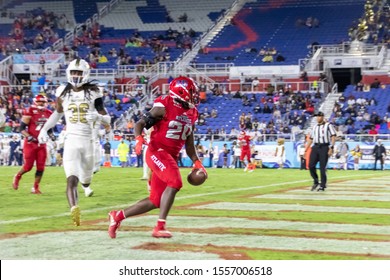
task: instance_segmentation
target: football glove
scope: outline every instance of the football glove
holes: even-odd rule
[[[207,172],[205,168],[200,160],[196,160],[194,163],[192,170],[192,171],[196,169],[200,169],[201,170],[205,173],[207,179],[208,175]]]
[[[135,148],[135,152],[138,156],[139,155],[142,153],[142,147],[145,142],[144,137],[141,135],[140,135],[136,137]]]
[[[48,142],[48,138],[49,138],[46,130],[42,129],[41,130],[38,137],[38,141],[40,144],[44,144]]]
[[[37,139],[34,137],[30,135],[27,137],[27,139],[28,143],[35,142],[37,142]]]

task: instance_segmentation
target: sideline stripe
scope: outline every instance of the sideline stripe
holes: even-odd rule
[[[308,183],[312,182],[312,179],[307,179],[305,180],[301,180],[297,181],[287,182],[271,184],[263,186],[257,186],[231,189],[218,192],[207,192],[199,194],[190,195],[184,196],[179,196],[174,200],[182,200],[190,198],[199,197],[212,196],[229,193],[233,193],[243,191],[256,189],[260,189],[270,187],[281,186],[293,184],[304,183]],[[68,216],[70,215],[69,211],[64,213],[62,213],[48,216],[32,217],[21,219],[14,220],[0,221],[0,225],[9,224],[28,222],[38,220],[55,218]],[[99,211],[116,209],[117,208],[124,208],[130,206],[127,204],[123,204],[121,205],[115,205],[107,207],[103,207],[90,209],[85,210],[81,209],[82,213],[94,213]],[[360,177],[361,175],[358,174],[354,175],[345,175],[333,177],[332,179],[342,179],[354,177]],[[378,174],[374,172],[366,174],[368,176],[374,175]],[[310,189],[309,185],[307,188]]]
[[[332,187],[336,186],[339,187],[341,186],[345,188],[362,189],[377,189],[390,190],[390,186],[386,185],[368,184],[364,184],[356,185],[349,182],[344,182],[346,183],[334,183],[329,185]]]
[[[243,218],[212,217],[178,216],[170,216],[169,223],[169,228],[188,229],[228,228],[266,229],[287,230],[311,232],[327,232],[352,233],[390,235],[390,226],[383,226],[373,225],[325,223],[311,222],[290,221],[268,220],[258,220]],[[136,217],[124,220],[122,226],[150,227],[155,223],[156,218],[153,214],[148,216]]]
[[[206,205],[197,206],[193,206],[190,208],[199,209],[226,210],[227,211],[237,210],[246,211],[283,211],[318,212],[348,213],[371,214],[383,214],[390,215],[390,209],[376,208],[345,207],[331,206],[313,206],[298,204],[281,204],[259,203],[239,203],[219,202]]]
[[[364,192],[362,189],[358,190],[350,189],[346,191],[345,188],[338,188],[336,189],[332,187],[330,187],[326,192],[326,194],[339,195],[346,195],[359,196],[357,195],[366,196],[383,196],[385,195],[390,196],[390,192],[386,192],[386,191],[379,192],[379,190],[376,190],[376,192],[371,192],[373,191],[366,189]],[[298,194],[305,194],[310,195],[310,193],[306,190],[298,189],[300,190],[290,190],[285,193],[297,195]]]
[[[376,196],[370,195],[366,195],[358,196],[360,195],[350,196],[346,196],[335,194],[325,191],[325,193],[311,192],[311,194],[304,195],[292,194],[291,195],[287,194],[267,194],[255,196],[255,198],[262,198],[281,199],[304,200],[338,200],[359,201],[390,201],[390,195],[382,195]]]

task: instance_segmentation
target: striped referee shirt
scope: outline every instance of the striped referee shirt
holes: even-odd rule
[[[331,138],[332,136],[336,136],[336,131],[333,125],[329,123],[325,123],[319,124],[317,123],[313,128],[310,137],[312,140],[314,144],[331,144]]]

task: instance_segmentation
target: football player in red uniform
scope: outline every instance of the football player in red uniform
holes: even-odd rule
[[[241,151],[240,160],[242,164],[245,168],[244,167],[244,171],[247,171],[248,167],[248,165],[251,166],[251,149],[250,142],[254,137],[247,135],[245,131],[241,131],[239,136],[238,139],[239,144],[241,148]],[[244,163],[246,157],[247,159],[247,164]]]
[[[31,193],[36,194],[41,194],[39,187],[40,182],[45,168],[45,164],[47,155],[46,144],[40,144],[37,139],[40,131],[52,113],[52,111],[46,108],[47,98],[43,95],[37,95],[34,99],[34,104],[23,113],[20,129],[21,133],[24,137],[24,146],[23,150],[24,164],[17,174],[14,176],[13,187],[16,191],[19,187],[19,182],[21,179],[23,174],[30,171],[36,161],[36,171],[34,184]],[[51,137],[55,137],[51,132]]]
[[[166,219],[173,203],[177,192],[181,189],[183,185],[177,161],[181,149],[184,144],[188,155],[194,164],[194,169],[201,169],[207,176],[207,172],[198,157],[195,148],[193,131],[195,122],[198,118],[198,112],[196,108],[199,102],[198,90],[195,83],[192,79],[185,77],[178,77],[171,82],[169,86],[169,95],[158,97],[154,102],[153,108],[149,112],[145,113],[135,126],[136,143],[135,150],[137,154],[140,154],[144,140],[142,134],[144,128],[148,129],[153,127],[150,137],[150,140],[146,154],[146,162],[152,172],[149,182],[151,189],[148,197],[123,210],[116,211],[114,210],[109,213],[110,223],[108,231],[111,238],[115,238],[118,229],[122,220],[129,217],[145,213],[154,209],[159,208],[160,210],[157,224],[153,230],[152,236],[158,238],[169,238],[173,235],[165,228]]]

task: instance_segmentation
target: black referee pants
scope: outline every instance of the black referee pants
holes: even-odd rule
[[[314,184],[318,184],[319,182],[317,173],[316,168],[317,163],[319,162],[320,164],[321,184],[321,187],[325,188],[327,180],[326,169],[328,161],[328,157],[329,146],[326,144],[322,144],[318,145],[314,144],[312,148],[309,161],[309,168],[311,176],[314,180]]]

